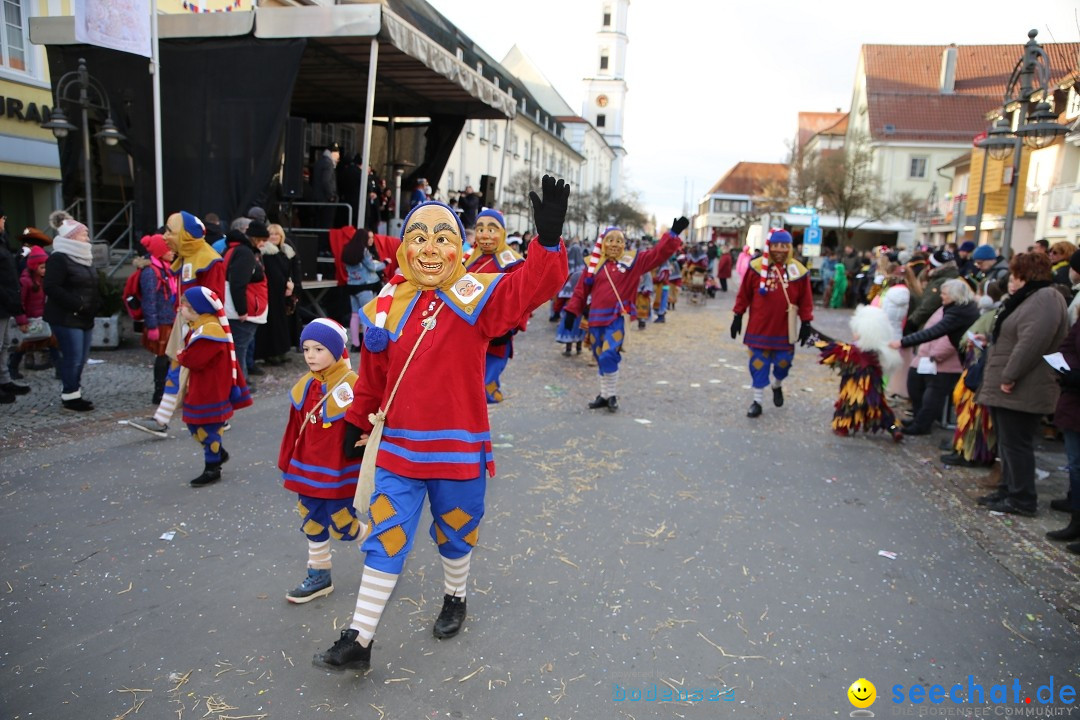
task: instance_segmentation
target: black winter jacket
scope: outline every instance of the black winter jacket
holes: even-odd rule
[[[94,268],[80,264],[64,253],[52,252],[46,262],[46,273],[43,284],[46,295],[44,318],[50,324],[87,330],[93,328],[95,315],[101,303],[98,274]]]
[[[23,314],[18,267],[13,254],[6,242],[6,237],[0,235],[0,319],[5,319]]]
[[[944,306],[942,319],[930,327],[926,328],[905,336],[901,340],[901,346],[905,348],[911,347],[925,343],[947,335],[954,348],[959,348],[960,343],[968,329],[978,320],[980,314],[976,302],[961,304],[954,302]]]

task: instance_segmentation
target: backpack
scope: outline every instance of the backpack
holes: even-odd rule
[[[137,323],[142,322],[144,318],[140,278],[143,268],[139,268],[129,276],[125,282],[122,292],[122,304],[132,319]],[[154,266],[149,266],[158,281],[159,287],[165,280]]]
[[[133,320],[139,322],[144,319],[143,315],[140,283],[141,269],[138,269],[126,279],[121,295],[123,306]]]

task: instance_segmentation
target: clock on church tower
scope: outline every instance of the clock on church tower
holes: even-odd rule
[[[596,102],[597,106],[603,108],[607,106],[609,101],[608,97],[602,94],[596,97]]]

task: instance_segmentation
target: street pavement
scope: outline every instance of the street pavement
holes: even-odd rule
[[[224,441],[232,456],[220,483],[194,491],[186,482],[201,470],[201,451],[176,422],[168,439],[154,439],[117,423],[149,412],[150,358],[135,346],[91,353],[106,362],[86,369],[87,394],[100,409],[80,417],[64,414],[46,372],[30,373],[34,393],[3,409],[0,482],[0,717],[5,718],[492,718],[823,718],[849,715],[848,686],[862,677],[877,685],[876,716],[1076,710],[1076,698],[1060,698],[1063,687],[1080,685],[1080,563],[1041,534],[1066,522],[1047,503],[1065,492],[1062,443],[1040,442],[1040,517],[991,516],[973,503],[984,471],[946,468],[937,460],[945,430],[897,444],[882,436],[835,437],[828,429],[837,382],[808,349],[799,349],[782,409],[769,403],[756,421],[744,417],[750,398],[745,349],[729,337],[731,295],[696,306],[684,298],[665,324],[631,331],[619,380],[619,413],[586,409],[598,390],[589,355],[563,357],[543,307],[515,343],[516,354],[504,376],[505,402],[490,411],[498,474],[489,482],[487,512],[472,564],[468,618],[461,636],[440,642],[430,633],[442,596],[442,570],[432,543],[420,536],[376,635],[371,671],[335,673],[312,667],[311,656],[331,645],[351,617],[362,561],[354,545],[334,545],[335,593],[302,606],[288,605],[283,595],[303,577],[306,551],[293,496],[282,489],[275,465],[291,384],[302,371],[299,355],[261,380],[254,407],[237,413]],[[975,704],[915,704],[906,698],[912,685],[984,687]],[[817,325],[843,339],[849,312],[818,310]],[[1057,702],[1045,707],[1036,691],[1052,679]],[[1008,683],[1008,701],[995,706],[990,689]],[[428,378],[438,412],[438,378]]]

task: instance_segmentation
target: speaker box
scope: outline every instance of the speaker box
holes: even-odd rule
[[[306,280],[315,280],[318,270],[319,235],[315,233],[307,233],[292,231],[289,235],[289,239],[296,250],[300,263],[302,278]]]
[[[304,141],[306,122],[304,118],[290,117],[286,121],[284,149],[284,161],[282,174],[281,191],[284,198],[296,199],[302,197],[303,191]]]
[[[483,199],[483,205],[489,208],[494,208],[496,201],[496,176],[482,175],[480,181],[479,191]]]

